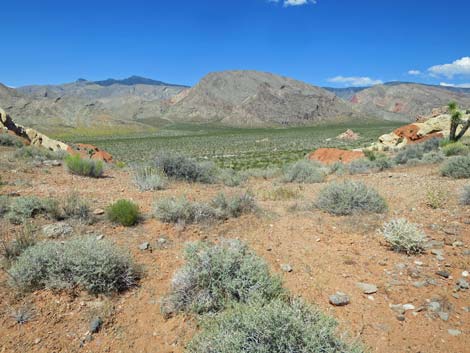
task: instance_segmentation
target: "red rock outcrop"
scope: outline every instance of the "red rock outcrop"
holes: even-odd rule
[[[332,164],[338,162],[348,163],[354,160],[366,157],[362,151],[355,151],[345,150],[334,148],[320,148],[306,156],[310,160],[315,160],[325,164]]]

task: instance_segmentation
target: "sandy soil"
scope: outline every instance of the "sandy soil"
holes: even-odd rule
[[[463,308],[470,307],[470,290],[454,292],[455,285],[464,270],[470,270],[470,207],[459,206],[456,197],[467,181],[439,177],[438,166],[422,166],[388,171],[376,174],[346,177],[362,181],[378,190],[388,201],[391,210],[385,215],[334,217],[319,211],[291,211],[293,204],[302,205],[312,201],[324,184],[288,186],[302,190],[298,199],[283,201],[259,200],[263,215],[250,215],[216,224],[182,228],[164,224],[150,217],[153,200],[166,196],[185,195],[196,200],[207,200],[222,191],[232,194],[249,188],[256,196],[275,187],[276,181],[252,179],[243,188],[229,188],[219,185],[172,183],[168,190],[157,192],[138,192],[127,170],[109,170],[103,179],[90,179],[70,175],[61,167],[41,167],[13,160],[10,149],[2,148],[0,152],[0,174],[9,184],[0,189],[3,194],[50,196],[61,198],[74,190],[90,201],[94,209],[104,208],[111,202],[121,198],[131,199],[138,203],[147,218],[133,229],[116,226],[101,218],[93,225],[74,224],[76,234],[102,234],[128,250],[146,272],[138,288],[113,297],[91,296],[82,292],[54,293],[42,290],[22,297],[8,286],[6,273],[0,272],[0,352],[183,352],[185,344],[197,329],[197,322],[193,317],[181,315],[165,321],[158,306],[161,298],[168,291],[172,275],[182,263],[182,250],[186,242],[201,239],[239,238],[246,242],[269,263],[273,271],[281,274],[288,289],[294,294],[316,304],[339,321],[341,330],[360,340],[374,352],[406,353],[429,353],[433,352],[464,353],[470,351],[470,313]],[[390,251],[377,233],[383,222],[394,217],[403,217],[422,225],[427,235],[445,253],[443,262],[429,251],[419,256],[408,256]],[[25,305],[34,308],[34,319],[23,325],[18,325],[11,317],[11,311]],[[83,340],[88,329],[90,318],[98,313],[106,318],[104,327],[91,341]],[[447,199],[442,209],[433,209],[427,206],[427,190],[442,190]],[[429,300],[439,300],[450,314],[447,322],[425,308]],[[351,298],[351,303],[343,307],[332,307],[327,297],[337,291],[346,292]],[[411,303],[418,309],[405,312],[405,321],[400,321],[388,305]],[[357,281],[372,283],[380,287],[376,294],[367,297],[356,285]],[[417,288],[412,283],[432,279],[435,284]],[[444,269],[452,274],[448,280],[436,275],[436,271]],[[18,231],[18,227],[2,222],[8,234]],[[293,271],[285,274],[280,268],[280,264],[291,264]],[[152,251],[141,251],[137,246],[149,241]],[[448,329],[461,330],[460,336],[449,335]],[[168,240],[164,246],[158,246],[157,241],[162,236]],[[38,226],[49,222],[44,219],[36,219]],[[463,247],[452,246],[457,241],[463,242]],[[330,176],[329,181],[343,177]]]

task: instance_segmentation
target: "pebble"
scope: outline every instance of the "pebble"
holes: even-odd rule
[[[470,285],[468,281],[463,278],[462,278],[457,282],[457,286],[458,285],[460,289],[467,290],[465,289],[470,289]]]
[[[450,320],[449,319],[449,313],[443,312],[439,312],[438,314],[441,320],[446,321]]]
[[[428,285],[427,281],[415,281],[417,282],[413,282],[413,286],[417,288],[421,288],[426,286]]]
[[[456,241],[452,243],[452,246],[455,247],[463,247],[464,245],[464,243],[460,241]]]
[[[463,255],[468,256],[470,255],[470,250],[464,250],[463,253]]]
[[[102,209],[98,209],[100,208],[96,209],[93,211],[94,216],[95,215],[102,215],[106,212]]]
[[[90,323],[90,327],[89,331],[92,333],[97,333],[100,329],[103,323],[103,320],[100,318],[102,317],[95,317]]]
[[[102,234],[100,234],[96,236],[97,241],[98,240],[102,240],[104,237],[104,235]]]
[[[364,294],[373,294],[377,292],[378,290],[377,286],[373,284],[365,283],[361,282],[357,282],[356,285],[356,286],[362,290]]]
[[[463,277],[469,277],[470,275],[470,273],[467,271],[463,271],[462,274]]]
[[[436,312],[440,310],[441,308],[441,306],[439,302],[433,302],[435,301],[428,303],[428,309],[431,311]]]
[[[404,309],[403,305],[399,304],[390,304],[389,307],[395,312],[400,315],[402,315],[404,314],[406,310]]]
[[[450,277],[450,273],[446,271],[440,270],[436,272],[436,275],[438,275],[444,278],[448,278]]]
[[[151,245],[147,242],[145,242],[141,244],[140,243],[139,248],[141,250],[148,250],[150,246]]]
[[[41,338],[37,338],[34,340],[34,344],[39,344],[41,342]]]
[[[404,303],[403,308],[406,311],[411,310],[415,310],[415,306],[411,304],[405,304]]]
[[[459,336],[461,333],[461,331],[456,329],[448,329],[448,333],[453,336]]]
[[[288,273],[293,271],[293,267],[292,269],[291,265],[287,264],[281,264],[280,266],[282,271],[287,272],[288,272]]]
[[[398,321],[405,321],[405,319],[406,319],[404,315],[397,315],[396,317]]]
[[[334,295],[330,295],[329,298],[330,305],[331,304],[335,306],[344,306],[349,304],[350,303],[350,299],[348,295],[344,293],[340,292],[336,292]]]

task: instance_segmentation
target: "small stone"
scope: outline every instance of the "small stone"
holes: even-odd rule
[[[100,208],[96,209],[93,211],[94,216],[95,215],[102,215],[106,212],[102,209],[98,209]]]
[[[470,306],[466,306],[468,307],[463,307],[463,310],[468,313],[470,312]]]
[[[448,333],[453,336],[459,336],[461,333],[461,331],[456,329],[448,329]]]
[[[425,264],[422,262],[417,260],[413,262],[415,263],[413,264],[416,264],[418,266],[422,266]]]
[[[405,304],[404,303],[403,308],[406,311],[411,310],[415,310],[415,306],[411,304]]]
[[[463,253],[464,256],[469,256],[470,254],[470,250],[464,250]]]
[[[139,249],[145,251],[143,250],[148,250],[150,246],[151,245],[147,242],[145,242],[139,245]]]
[[[433,301],[428,304],[428,308],[430,311],[437,312],[441,309],[441,306],[439,302],[438,302]]]
[[[396,316],[397,320],[402,322],[406,320],[406,317],[403,315],[398,315]]]
[[[443,312],[439,312],[438,314],[441,320],[446,321],[450,320],[449,319],[449,313]]]
[[[103,320],[100,318],[102,317],[96,317],[90,322],[90,326],[89,331],[92,333],[97,333],[100,329],[103,323]]]
[[[465,244],[461,241],[456,241],[452,243],[452,246],[455,247],[463,247],[464,245]]]
[[[292,265],[286,264],[281,264],[280,266],[282,271],[287,272],[288,272],[288,273],[293,271],[292,267],[290,266]]]
[[[41,338],[37,338],[34,340],[34,344],[39,344],[41,342]]]
[[[470,285],[468,281],[463,278],[462,278],[458,280],[457,284],[461,290],[462,289],[465,290],[470,289]]]
[[[385,261],[380,261],[377,263],[381,266],[386,266],[387,264],[387,262]]]
[[[104,235],[102,234],[100,234],[96,236],[97,241],[98,240],[102,240],[104,237]]]
[[[450,273],[446,271],[442,270],[440,270],[436,272],[436,275],[438,275],[442,277],[447,279],[448,278],[450,277]]]
[[[444,261],[445,259],[445,257],[441,255],[437,255],[436,258],[438,261]]]
[[[356,286],[362,290],[364,294],[373,294],[377,292],[378,290],[377,286],[373,284],[365,283],[361,282],[357,282],[356,285]]]
[[[63,222],[59,222],[53,224],[45,225],[42,229],[43,234],[47,237],[51,238],[55,238],[64,237],[69,235],[73,232],[73,228],[67,223]]]
[[[413,282],[413,286],[417,288],[421,288],[427,286],[428,282],[427,284],[427,281],[415,281],[417,282]]]
[[[460,295],[456,293],[453,293],[452,296],[453,297],[456,299],[460,299]]]
[[[439,256],[443,256],[443,250],[439,249],[432,249],[431,252],[433,255]]]
[[[463,277],[469,277],[470,275],[470,273],[467,271],[463,271],[462,274]]]
[[[406,310],[404,309],[403,305],[399,304],[389,304],[390,308],[395,312],[400,315],[402,315],[404,314]]]
[[[329,298],[329,303],[335,306],[344,306],[349,304],[350,302],[350,300],[349,296],[344,293],[340,292],[336,292],[334,295],[330,295]]]

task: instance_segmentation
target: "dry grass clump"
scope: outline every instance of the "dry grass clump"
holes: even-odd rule
[[[65,163],[68,171],[72,174],[89,177],[98,178],[102,176],[104,169],[104,165],[102,161],[93,160],[89,158],[83,158],[78,154],[76,155],[70,155],[65,158]]]
[[[284,171],[283,181],[293,183],[293,182],[300,183],[320,183],[324,181],[326,176],[326,170],[321,164],[311,161],[303,160],[294,163],[287,166]]]
[[[134,175],[134,182],[141,191],[151,191],[162,190],[166,188],[168,184],[168,179],[161,169],[150,166],[138,166],[133,169]]]
[[[381,233],[391,248],[395,251],[405,253],[409,255],[422,253],[425,249],[426,240],[426,236],[418,226],[409,222],[405,219],[392,219],[391,221],[385,224],[381,232]]]

